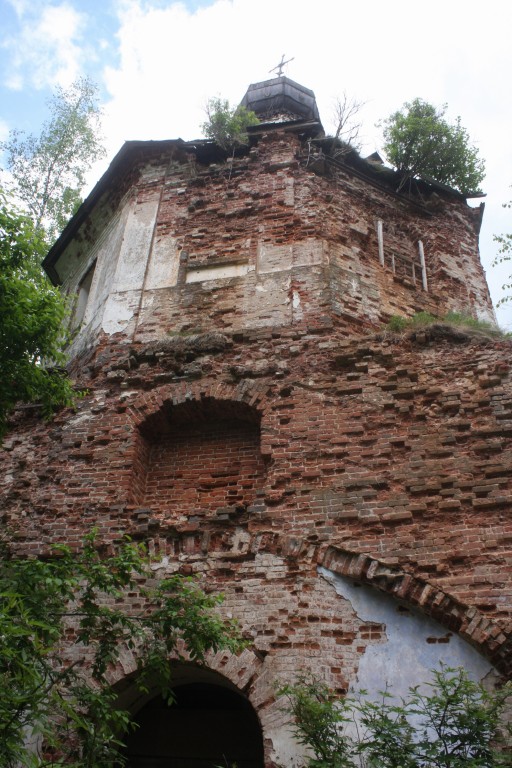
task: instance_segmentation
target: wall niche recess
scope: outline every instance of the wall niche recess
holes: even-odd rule
[[[265,467],[260,450],[260,418],[257,411],[244,403],[207,398],[175,405],[165,402],[159,411],[148,418],[139,428],[132,479],[132,502],[151,509],[156,516],[170,519],[196,516],[208,516],[242,512],[255,501],[256,493],[264,484]]]

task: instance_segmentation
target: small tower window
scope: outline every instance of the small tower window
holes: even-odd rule
[[[80,281],[78,288],[78,292],[75,311],[73,319],[73,326],[76,328],[80,326],[84,318],[90,293],[93,278],[96,264],[96,262],[94,262]]]

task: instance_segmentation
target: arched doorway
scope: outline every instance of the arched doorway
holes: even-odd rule
[[[220,674],[188,665],[181,665],[174,676],[173,692],[175,700],[170,706],[159,694],[144,703],[133,716],[138,728],[126,738],[127,768],[226,768],[263,768],[263,738],[258,718],[248,699],[228,680]]]

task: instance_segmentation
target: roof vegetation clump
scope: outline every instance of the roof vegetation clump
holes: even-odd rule
[[[233,152],[238,147],[248,144],[248,127],[259,124],[259,120],[254,112],[240,105],[235,108],[230,107],[228,100],[217,97],[208,100],[206,107],[207,120],[203,122],[201,129],[206,137],[213,140],[226,151]]]
[[[445,119],[447,105],[437,107],[418,98],[406,103],[383,122],[384,150],[389,161],[401,175],[400,189],[414,178],[432,179],[458,191],[466,197],[481,196],[480,186],[485,176],[485,164],[476,147],[471,143],[467,131],[461,124],[460,117],[452,124]]]

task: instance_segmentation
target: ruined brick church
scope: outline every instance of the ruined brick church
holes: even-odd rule
[[[75,300],[70,372],[86,395],[46,423],[33,408],[16,413],[1,458],[1,502],[6,521],[16,530],[20,553],[43,554],[54,542],[78,546],[93,526],[106,544],[126,535],[148,543],[156,574],[195,574],[206,588],[225,593],[224,612],[238,619],[251,645],[238,656],[212,654],[205,669],[182,663],[175,671],[176,706],[168,708],[159,696],[136,694],[133,658],[111,672],[120,695],[141,726],[127,742],[130,768],[203,768],[219,764],[249,768],[300,765],[300,752],[276,694],[276,682],[290,681],[298,671],[309,670],[339,692],[358,687],[380,690],[388,683],[398,692],[426,678],[439,661],[465,666],[477,680],[512,677],[512,397],[509,340],[442,325],[394,333],[386,329],[390,318],[426,311],[440,318],[452,311],[493,322],[494,315],[477,247],[483,206],[471,208],[461,194],[435,182],[420,180],[400,190],[399,179],[376,155],[366,158],[324,136],[313,92],[283,76],[250,86],[243,103],[261,118],[233,157],[210,140],[127,141],[46,257],[44,266],[51,279]]]

